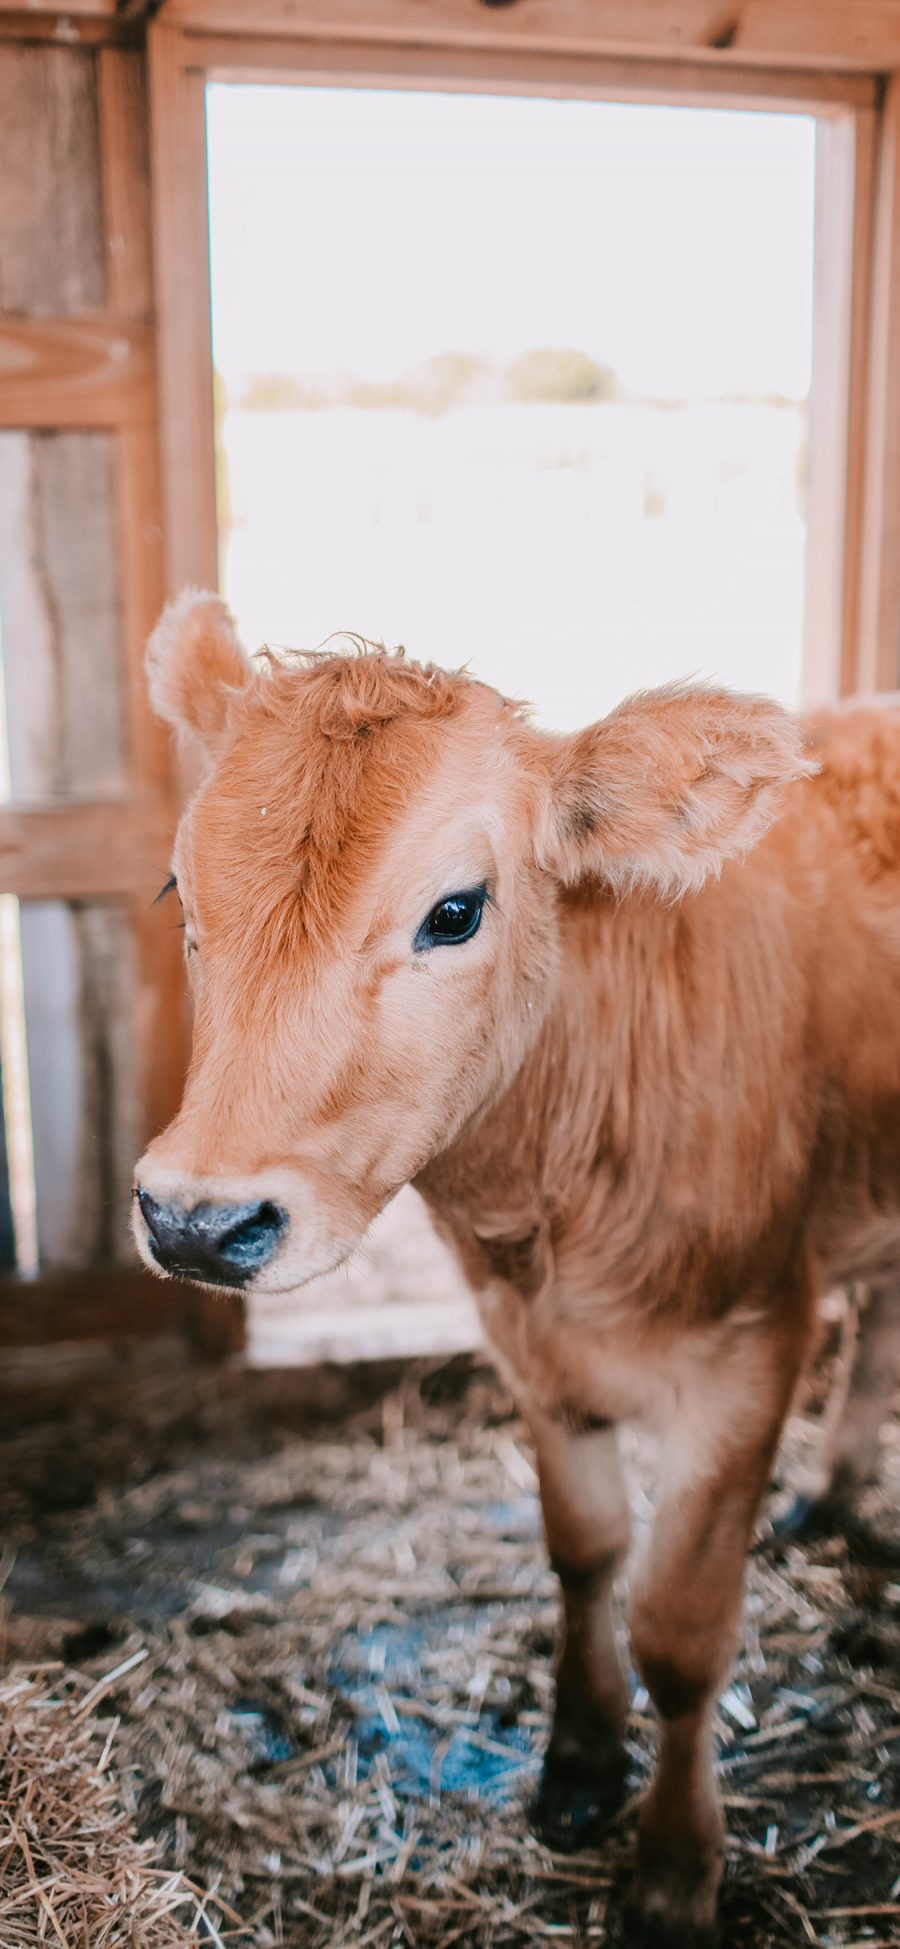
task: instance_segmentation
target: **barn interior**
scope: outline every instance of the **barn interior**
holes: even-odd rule
[[[166,598],[188,585],[223,588],[249,643],[315,643],[344,627],[478,670],[567,729],[638,686],[698,669],[799,705],[900,687],[900,0],[631,0],[89,0],[0,3],[0,1337],[3,1383],[0,1485],[0,1946],[234,1943],[312,1949],[616,1943],[655,1732],[646,1692],[632,1679],[630,1796],[599,1835],[588,1797],[566,1833],[541,1832],[530,1815],[549,1724],[557,1619],[528,1434],[483,1348],[473,1301],[412,1190],[402,1192],[351,1266],[276,1304],[154,1280],[138,1263],[128,1230],[134,1159],[177,1109],[191,1040],[178,913],[158,898],[192,773],[145,695],[143,648]],[[778,1525],[820,1437],[854,1295],[832,1294],[751,1557],[742,1652],[716,1726],[729,1832],[721,1931],[728,1949],[883,1949],[900,1941],[900,1419],[884,1426],[880,1475],[850,1532],[792,1539]],[[635,1435],[627,1452],[638,1540],[653,1504],[654,1451]],[[494,250],[509,295],[480,339],[481,276]],[[603,259],[557,279],[552,254],[577,228]],[[564,647],[547,647],[564,584]]]

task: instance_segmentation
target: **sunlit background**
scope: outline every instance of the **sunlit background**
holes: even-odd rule
[[[797,701],[801,690],[807,425],[811,336],[815,127],[808,117],[534,99],[229,84],[208,89],[214,351],[217,375],[222,583],[248,641],[314,645],[335,630],[350,629],[452,665],[464,662],[509,693],[527,696],[559,728],[582,722],[638,686],[693,672]]]

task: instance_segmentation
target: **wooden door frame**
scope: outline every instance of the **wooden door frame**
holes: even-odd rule
[[[0,313],[0,427],[26,432],[99,431],[115,438],[115,546],[121,602],[122,674],[127,760],[126,782],[117,796],[0,805],[0,891],[26,901],[113,903],[128,912],[136,968],[132,1030],[136,1048],[136,1140],[139,1148],[174,1115],[180,1098],[190,1041],[180,933],[151,912],[152,896],[165,877],[178,810],[179,788],[168,731],[151,713],[144,677],[144,649],[165,595],[144,58],[133,33],[97,9],[64,35],[95,63],[105,297],[102,308],[89,313],[44,316]],[[241,1296],[213,1306],[209,1295],[154,1278],[142,1267],[125,1264],[56,1271],[40,1268],[35,1281],[5,1275],[0,1310],[0,1353],[8,1376],[22,1352],[29,1378],[41,1377],[46,1346],[104,1341],[114,1365],[129,1345],[175,1333],[203,1355],[231,1354],[244,1344]],[[39,4],[23,19],[0,4],[0,42],[36,44],[36,60],[57,36],[56,23]]]
[[[207,80],[249,80],[510,93],[798,112],[817,117],[817,189],[821,192],[817,241],[805,687],[813,698],[900,683],[900,145],[896,88],[878,72],[859,72],[858,47],[870,41],[858,32],[834,67],[821,67],[823,41],[803,55],[800,18],[767,67],[690,46],[691,59],[672,59],[672,37],[643,53],[587,48],[574,29],[578,13],[597,35],[598,16],[617,13],[605,0],[565,0],[555,41],[519,30],[526,6],[495,12],[448,0],[429,8],[425,39],[418,5],[413,26],[409,0],[328,0],[274,0],[251,11],[232,0],[173,0],[148,28],[161,434],[168,588],[173,593],[189,582],[216,586],[217,564],[205,91]],[[694,0],[659,0],[657,11],[688,20]],[[888,54],[900,66],[900,4],[892,12]],[[780,0],[782,21],[800,11]]]

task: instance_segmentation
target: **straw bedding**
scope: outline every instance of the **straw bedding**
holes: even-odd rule
[[[635,1791],[613,1825],[570,1854],[555,1853],[535,1836],[527,1816],[547,1730],[555,1622],[555,1589],[545,1564],[528,1439],[487,1372],[460,1361],[408,1371],[382,1399],[348,1399],[348,1379],[184,1374],[14,1406],[3,1452],[5,1674],[0,1689],[0,1949],[40,1943],[166,1945],[189,1941],[325,1949],[612,1943],[633,1848],[637,1799],[653,1755],[653,1718],[638,1686],[629,1730]],[[744,1650],[720,1715],[721,1768],[731,1834],[722,1923],[726,1949],[900,1944],[900,1428],[886,1430],[884,1478],[855,1537],[782,1547],[764,1531],[750,1568]],[[652,1460],[635,1444],[629,1455],[639,1529],[648,1517]],[[815,1433],[812,1415],[793,1424],[786,1473]]]

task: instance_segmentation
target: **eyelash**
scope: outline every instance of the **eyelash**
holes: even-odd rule
[[[178,893],[176,876],[171,875],[163,886],[152,904],[156,906],[171,892]],[[195,939],[187,938],[185,945],[185,953],[189,955],[197,952],[198,945]],[[183,918],[179,925],[180,929],[184,930],[187,926],[187,921]]]

